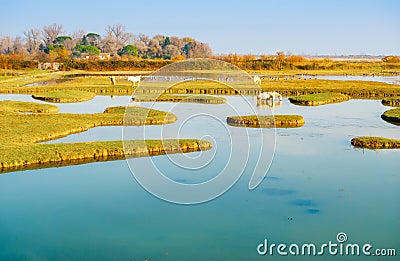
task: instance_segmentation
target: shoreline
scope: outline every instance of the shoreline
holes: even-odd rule
[[[11,163],[0,162],[0,174],[27,169],[37,169],[58,166],[65,166],[113,160],[120,160],[128,158],[143,157],[170,154],[194,152],[212,149],[212,143],[207,141],[192,139],[186,139],[184,140],[131,140],[123,142],[119,141],[87,142],[73,143],[45,144],[41,144],[35,145],[38,151],[46,147],[53,147],[54,151],[46,151],[46,155],[42,158],[40,154],[37,159],[28,160],[15,158]],[[64,151],[60,152],[60,147],[67,147]],[[93,147],[88,146],[93,145]]]

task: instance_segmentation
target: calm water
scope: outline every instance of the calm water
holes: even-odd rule
[[[400,85],[400,76],[353,76],[333,75],[318,75],[316,76],[304,76],[304,78],[318,79],[333,80],[343,80],[345,81],[349,80],[356,81],[368,81],[381,82],[391,84],[395,84]]]
[[[131,159],[129,163],[135,165],[135,171],[150,172],[155,165],[168,177],[181,183],[198,183],[214,177],[223,170],[231,155],[228,168],[234,176],[239,174],[246,154],[246,145],[251,145],[247,167],[237,183],[223,195],[207,203],[188,206],[169,203],[152,196],[139,185],[133,177],[126,161],[114,161],[67,167],[24,171],[0,175],[0,260],[236,260],[310,260],[310,257],[258,256],[256,246],[267,238],[271,243],[313,243],[320,245],[329,241],[336,242],[336,236],[340,231],[347,234],[349,243],[371,244],[376,248],[395,248],[400,252],[400,205],[398,201],[400,195],[399,150],[376,151],[353,149],[349,142],[352,137],[362,135],[379,135],[400,139],[399,127],[380,120],[381,113],[389,108],[373,100],[356,100],[317,107],[302,107],[292,105],[285,99],[282,105],[273,111],[277,114],[299,114],[304,116],[306,124],[300,128],[272,130],[244,129],[227,126],[225,122],[226,115],[234,115],[233,108],[242,114],[252,114],[248,103],[256,104],[252,97],[227,97],[228,104],[215,105],[158,103],[155,108],[173,111],[180,118],[176,123],[162,126],[131,127],[124,131],[129,138],[149,138],[172,137],[178,127],[182,126],[178,136],[198,138],[212,136],[214,145],[212,150],[181,155]],[[62,112],[102,112],[107,106],[126,105],[130,97],[117,97],[113,100],[108,97],[97,96],[92,102],[59,105]],[[255,190],[248,190],[248,184],[256,163],[260,138],[264,138],[262,146],[267,152],[267,158],[272,156],[273,144],[276,140],[276,151],[266,178]],[[121,139],[122,127],[98,127],[87,132],[68,136],[55,142],[67,142]],[[193,163],[192,157],[200,156],[199,160],[214,158],[205,168],[196,171],[186,171],[172,163],[170,159],[189,165]],[[365,257],[327,256],[313,258],[319,260],[365,260]],[[0,99],[31,99],[22,95],[1,95]],[[370,256],[370,260],[397,260],[396,257],[376,258]],[[257,107],[257,113],[268,114],[271,110]],[[187,117],[198,112],[204,113],[186,121]],[[232,151],[232,146],[240,146]]]

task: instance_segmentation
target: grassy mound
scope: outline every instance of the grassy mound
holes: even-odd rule
[[[291,128],[300,127],[304,125],[305,121],[303,117],[298,115],[281,115],[267,116],[252,115],[248,116],[233,116],[227,117],[227,121],[228,125],[243,127],[266,128]]]
[[[94,93],[83,91],[75,91],[68,90],[64,91],[56,91],[41,93],[36,93],[31,96],[35,99],[56,103],[64,103],[81,102],[93,99],[95,95]]]
[[[163,153],[172,153],[192,151],[211,148],[211,143],[199,140],[142,141],[127,141],[124,147],[121,141],[114,141],[79,143],[37,144],[39,142],[59,138],[74,133],[82,132],[97,126],[120,126],[124,124],[131,125],[160,124],[170,123],[176,121],[176,116],[167,112],[138,107],[113,107],[107,109],[104,113],[88,114],[49,113],[21,114],[17,109],[9,109],[0,113],[0,159],[0,168],[1,172],[24,168],[49,166],[54,163],[61,162],[68,164],[73,161],[82,160],[89,162],[114,158],[122,158],[126,156],[134,156],[151,155]],[[18,105],[26,111],[35,111],[36,106],[50,106],[53,110],[57,106],[39,104],[28,102],[18,102],[5,106],[11,102],[7,102],[0,105],[7,108]]]
[[[60,109],[56,106],[48,104],[43,104],[32,102],[14,101],[6,100],[4,101],[0,101],[0,113],[57,113]]]
[[[164,102],[182,102],[195,103],[216,104],[221,104],[226,102],[226,99],[222,97],[215,96],[209,95],[183,95],[165,94],[159,95],[141,94],[143,95],[138,95],[134,97],[134,100],[140,102],[147,102],[151,101]]]
[[[355,147],[371,149],[389,149],[400,148],[400,140],[380,137],[360,136],[362,137],[356,137],[351,140],[351,144]]]
[[[400,125],[400,108],[396,108],[384,112],[381,116],[382,119],[390,123],[398,125],[399,123]]]
[[[382,104],[386,106],[399,107],[400,107],[400,98],[399,96],[397,97],[384,98],[382,101]]]
[[[341,102],[346,101],[350,99],[350,96],[338,93],[316,93],[314,94],[302,95],[289,98],[290,102],[297,105],[310,106],[315,106],[333,103]]]

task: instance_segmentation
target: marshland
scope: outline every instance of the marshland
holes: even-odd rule
[[[325,255],[311,258],[307,255],[279,256],[278,252],[264,256],[257,254],[257,246],[265,240],[270,244],[314,243],[317,247],[329,242],[338,243],[338,232],[346,233],[348,244],[371,244],[373,249],[400,249],[399,231],[400,75],[398,1],[392,1],[260,1],[187,1],[182,4],[174,1],[125,1],[113,3],[106,1],[72,1],[50,4],[15,0],[2,4],[0,46],[0,260],[311,260],[366,260],[365,255]],[[397,260],[389,256],[370,259]],[[164,189],[166,181],[173,186]],[[39,28],[34,27],[41,23],[48,23]]]

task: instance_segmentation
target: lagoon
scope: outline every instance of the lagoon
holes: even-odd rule
[[[82,165],[15,172],[0,175],[0,260],[174,260],[294,260],[310,260],[310,257],[258,256],[256,247],[266,239],[273,243],[311,243],[320,244],[335,240],[338,232],[345,232],[350,243],[370,243],[376,248],[395,248],[400,252],[400,207],[398,200],[400,195],[399,150],[369,150],[355,149],[349,144],[352,137],[364,135],[400,138],[399,127],[383,121],[379,116],[388,108],[376,100],[355,100],[316,107],[293,106],[286,98],[272,113],[302,115],[306,122],[303,127],[292,129],[262,130],[256,129],[245,130],[226,125],[226,117],[235,113],[246,115],[253,114],[251,104],[258,114],[270,114],[270,108],[255,107],[254,97],[226,96],[227,104],[156,103],[154,109],[170,110],[179,117],[177,122],[163,126],[130,127],[124,131],[128,138],[158,138],[176,135],[179,126],[183,126],[179,132],[180,137],[200,138],[210,135],[214,144],[213,150],[179,155],[132,159],[127,163],[135,165],[135,171],[146,173],[155,165],[170,179],[186,184],[194,184],[206,181],[218,175],[231,156],[230,167],[231,175],[239,175],[248,144],[251,148],[247,166],[237,183],[220,197],[205,203],[194,205],[179,205],[164,201],[150,194],[139,185],[131,173],[126,161],[99,162]],[[114,100],[107,96],[96,96],[93,100],[81,103],[60,105],[60,112],[89,113],[102,112],[106,107],[128,104],[129,96],[116,96]],[[121,139],[123,127],[98,127],[83,133],[75,134],[50,142],[67,142]],[[264,140],[262,146],[272,158],[274,143],[276,148],[270,169],[261,184],[254,190],[248,190],[248,183],[256,164],[261,136]],[[173,164],[173,161],[190,165],[214,158],[206,167],[192,172]],[[324,255],[317,260],[365,260],[365,257]],[[28,95],[1,95],[0,99],[30,99]],[[232,152],[231,142],[244,150]],[[198,112],[202,114],[185,122],[188,117]],[[190,160],[198,155],[200,160]],[[141,103],[142,107],[152,103]],[[393,257],[386,260],[397,260]]]

